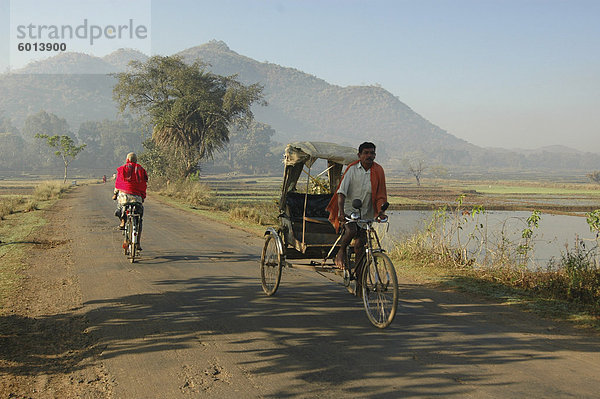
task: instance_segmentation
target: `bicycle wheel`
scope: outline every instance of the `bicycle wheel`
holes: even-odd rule
[[[129,256],[130,262],[133,263],[135,262],[136,251],[136,247],[134,237],[133,238],[134,232],[138,229],[133,229],[135,228],[134,224],[136,223],[134,218],[130,216],[128,219],[129,228],[128,231],[128,236]]]
[[[123,232],[124,237],[123,248],[125,256],[128,256],[130,252],[130,244],[131,226],[129,218],[128,218],[125,224],[125,228]]]
[[[262,251],[261,262],[261,277],[262,287],[265,293],[269,296],[274,295],[279,286],[282,272],[282,267],[284,262],[283,245],[280,238],[276,233],[271,232],[265,236],[265,243]]]
[[[379,252],[374,252],[370,258],[371,261],[366,265],[363,275],[363,280],[362,290],[364,307],[368,317],[372,324],[379,328],[384,328],[390,325],[396,315],[398,296],[398,285],[397,278],[393,263],[386,254]]]

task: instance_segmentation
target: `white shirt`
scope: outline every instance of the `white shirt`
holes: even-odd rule
[[[361,215],[364,218],[371,218],[375,217],[372,202],[371,173],[371,169],[367,170],[366,171],[359,161],[357,164],[350,167],[344,176],[337,193],[345,195],[344,211],[347,215],[358,210],[352,207],[352,201],[359,198],[362,202]]]

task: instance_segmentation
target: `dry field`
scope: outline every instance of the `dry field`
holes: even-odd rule
[[[464,207],[482,206],[489,210],[530,210],[537,209],[547,212],[566,213],[589,212],[600,208],[600,185],[580,183],[558,183],[527,181],[469,181],[447,180],[426,181],[419,187],[411,180],[388,177],[387,181],[389,201],[392,209],[433,209],[443,206],[456,207],[460,197]],[[223,175],[202,177],[202,181],[206,183],[214,190],[217,197],[224,200],[244,204],[249,204],[262,201],[277,201],[279,197],[282,177],[278,176],[265,177],[257,176],[230,176]],[[303,190],[306,184],[304,181],[298,184],[298,189]]]

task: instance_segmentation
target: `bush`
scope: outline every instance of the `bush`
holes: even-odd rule
[[[172,181],[163,178],[153,182],[153,187],[159,194],[174,198],[179,199],[194,207],[203,207],[211,209],[225,210],[227,207],[219,200],[211,189],[207,184],[191,179],[183,179]]]
[[[9,215],[15,212],[17,208],[23,201],[23,199],[17,198],[3,198],[1,199],[0,200],[0,220],[3,220],[5,216]]]
[[[26,202],[24,210],[25,212],[29,212],[34,211],[38,209],[38,203],[36,200],[32,199],[31,199]]]
[[[600,271],[596,270],[593,257],[596,247],[591,250],[587,251],[579,246],[562,254],[559,266],[561,266],[567,278],[567,290],[566,295],[569,300],[599,305],[600,303]]]
[[[594,171],[594,172],[587,174],[587,176],[590,180],[592,182],[600,184],[600,171]]]
[[[56,182],[44,182],[35,187],[33,195],[33,200],[43,201],[60,198],[62,194],[68,190],[69,186],[70,185]]]

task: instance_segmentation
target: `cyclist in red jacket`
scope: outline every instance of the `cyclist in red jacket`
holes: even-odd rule
[[[115,186],[113,200],[117,200],[118,206],[115,215],[120,218],[121,222],[118,228],[124,229],[126,217],[123,213],[123,205],[127,203],[134,202],[142,203],[146,197],[146,193],[148,177],[147,173],[143,167],[137,163],[137,155],[132,152],[127,155],[126,163],[118,168],[115,182]],[[140,227],[139,236],[141,240],[141,225]],[[143,215],[143,206],[141,210]],[[141,250],[141,246],[137,249]]]

